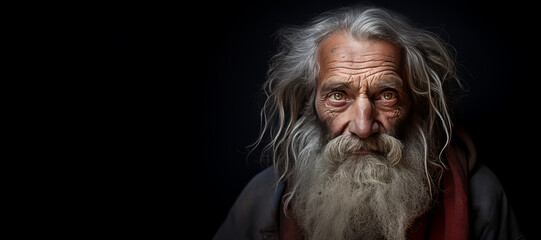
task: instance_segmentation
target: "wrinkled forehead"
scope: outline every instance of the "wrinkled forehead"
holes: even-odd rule
[[[344,31],[339,31],[332,34],[320,43],[318,50],[318,62],[320,66],[320,70],[323,72],[339,65],[347,65],[363,67],[377,67],[378,65],[391,64],[395,65],[400,69],[402,56],[401,48],[389,42],[378,39],[363,39],[361,40],[355,39]]]
[[[344,53],[348,52],[361,54],[373,54],[380,53],[391,56],[399,56],[400,50],[396,45],[384,40],[378,39],[356,39],[346,32],[342,30],[333,33],[327,37],[320,43],[319,48],[319,54],[326,53]]]

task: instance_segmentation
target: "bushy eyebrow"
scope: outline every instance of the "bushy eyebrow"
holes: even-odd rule
[[[402,88],[403,86],[402,80],[397,76],[396,76],[390,75],[392,76],[383,76],[382,78],[378,79],[377,83],[375,83],[372,87],[376,89],[391,88]]]
[[[353,84],[351,83],[353,82],[334,81],[326,81],[328,82],[324,82],[321,87],[320,92],[324,93],[332,91],[350,89],[354,89],[359,88]]]
[[[322,93],[326,93],[331,91],[351,89],[358,90],[360,86],[350,81],[333,80],[329,79],[322,84],[320,91]],[[391,76],[383,76],[379,79],[372,85],[368,88],[374,90],[379,89],[392,88],[396,89],[397,88],[402,88],[403,86],[402,80],[398,76],[394,76],[390,75]]]

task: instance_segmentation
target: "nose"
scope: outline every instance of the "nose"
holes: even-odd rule
[[[345,130],[351,134],[357,135],[360,138],[366,138],[370,136],[375,133],[379,132],[380,130],[379,124],[374,119],[374,107],[371,102],[369,98],[358,98],[353,104],[348,111],[348,124]]]

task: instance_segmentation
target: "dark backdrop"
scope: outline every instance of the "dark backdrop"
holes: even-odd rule
[[[14,128],[19,138],[35,142],[39,147],[24,144],[20,153],[36,154],[35,162],[17,161],[30,176],[28,186],[17,187],[21,191],[22,207],[14,208],[19,217],[37,223],[41,228],[24,225],[27,232],[119,236],[147,234],[152,237],[174,234],[193,236],[197,239],[210,239],[225,218],[229,209],[246,183],[261,170],[258,149],[248,156],[246,147],[255,141],[260,130],[259,110],[265,100],[261,90],[270,58],[276,51],[275,32],[286,25],[302,24],[323,11],[356,3],[352,1],[304,0],[300,1],[263,0],[259,1],[194,1],[164,5],[143,3],[73,4],[26,4],[5,25],[18,30],[5,35],[20,45],[5,44],[6,50],[16,53],[6,58],[8,63],[18,65],[18,70],[6,65],[18,77],[6,81],[22,85],[16,97],[29,104],[16,109],[31,116],[15,113],[23,126]],[[536,199],[539,126],[537,121],[539,68],[537,7],[522,1],[494,1],[484,4],[463,0],[428,1],[381,0],[374,3],[404,14],[419,26],[438,33],[455,48],[460,77],[469,85],[470,90],[460,104],[459,121],[470,133],[477,146],[479,160],[495,172],[505,188],[523,229],[529,238],[535,238],[537,203]],[[29,186],[41,187],[43,192],[35,191]],[[21,180],[27,177],[16,172]],[[16,25],[27,22],[28,26]],[[6,88],[10,92],[18,89]]]
[[[181,161],[191,162],[195,168],[182,170],[193,174],[189,181],[181,184],[195,185],[193,192],[188,192],[181,198],[195,200],[197,207],[193,222],[204,225],[203,238],[211,238],[226,216],[227,212],[244,186],[262,167],[259,162],[259,150],[248,156],[247,146],[255,140],[260,130],[259,110],[264,100],[260,85],[264,82],[269,60],[276,48],[274,33],[283,26],[302,24],[323,11],[357,2],[351,1],[255,1],[243,3],[224,2],[213,4],[196,4],[181,11],[183,24],[174,30],[181,32],[181,38],[190,40],[188,44],[178,45],[179,66],[185,66],[184,58],[194,65],[180,70],[180,82],[182,86],[178,92],[179,103],[175,109],[183,114],[180,120],[188,120],[189,124],[180,124],[183,134],[178,138],[191,140],[195,145],[190,147],[194,154],[188,160],[181,156]],[[413,1],[385,0],[372,3],[402,13],[419,26],[437,33],[455,48],[460,77],[468,84],[469,91],[461,103],[458,115],[460,124],[470,132],[478,150],[478,159],[496,173],[507,192],[508,198],[515,210],[523,231],[531,238],[535,227],[530,219],[537,208],[533,198],[538,181],[534,176],[539,158],[536,153],[539,133],[537,117],[538,96],[537,57],[533,51],[536,47],[535,24],[533,14],[534,6],[520,2],[493,1],[487,5],[470,1]],[[190,211],[189,207],[182,211]]]

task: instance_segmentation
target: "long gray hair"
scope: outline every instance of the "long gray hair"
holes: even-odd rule
[[[281,178],[287,180],[291,168],[308,144],[313,144],[316,129],[308,129],[314,124],[307,124],[317,120],[313,102],[315,97],[316,79],[320,69],[317,60],[318,46],[327,36],[339,30],[344,30],[357,39],[380,39],[399,45],[403,50],[406,73],[405,79],[409,88],[412,101],[412,121],[425,147],[425,167],[428,175],[429,165],[444,167],[441,157],[443,150],[450,141],[452,129],[452,114],[447,96],[449,83],[456,83],[461,86],[455,70],[454,61],[445,44],[437,35],[415,27],[405,18],[385,9],[364,5],[339,9],[323,13],[305,26],[285,28],[278,32],[279,44],[278,53],[272,57],[267,81],[263,84],[267,98],[262,110],[262,131],[254,146],[260,145],[267,133],[271,140],[265,145],[264,152],[268,154]],[[428,156],[437,156],[433,160]]]

